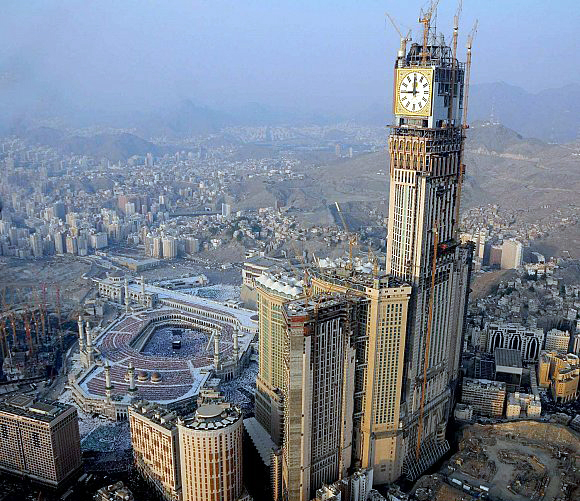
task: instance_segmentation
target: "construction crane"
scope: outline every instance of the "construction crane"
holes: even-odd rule
[[[23,320],[24,324],[27,343],[29,348],[29,353],[31,357],[34,352],[34,349],[32,340],[31,331],[31,327],[27,312],[26,310],[23,314]]]
[[[411,32],[410,28],[406,36],[403,35],[397,24],[392,16],[387,12],[385,12],[386,17],[387,17],[394,28],[399,35],[401,44],[400,48],[403,58],[406,54],[406,46],[408,42],[412,40],[411,36],[412,30]]]
[[[346,269],[353,270],[353,250],[354,246],[358,244],[358,239],[357,234],[351,232],[345,219],[344,214],[337,201],[335,205],[341,221],[342,225],[348,236],[349,242],[349,262]],[[369,244],[368,248],[369,262],[373,262],[373,274],[375,277],[378,276],[378,259]]]
[[[63,339],[62,326],[61,316],[60,293],[60,287],[57,286],[56,291],[56,308],[58,327],[58,332],[60,344],[61,351],[64,351]]]
[[[439,240],[439,236],[438,227],[439,223],[437,219],[433,227],[433,253],[431,267],[431,280],[428,311],[427,328],[424,353],[422,388],[421,393],[419,418],[417,434],[416,455],[417,461],[420,455],[424,416],[424,405],[427,382],[427,376],[429,364],[430,348],[430,342],[433,319],[433,307],[435,291],[436,277],[436,269]]]
[[[468,36],[467,41],[467,55],[465,71],[464,86],[464,93],[463,112],[461,130],[462,137],[461,141],[464,143],[466,135],[465,131],[469,126],[467,122],[467,116],[469,95],[470,75],[471,71],[472,51],[473,42],[478,29],[478,20],[476,20],[471,31]],[[465,165],[463,162],[463,148],[460,149],[459,170],[459,176],[457,188],[457,200],[460,200],[461,196],[462,186],[465,170]],[[455,239],[458,240],[459,226],[459,203],[457,203],[454,211],[455,227]]]
[[[5,360],[8,356],[9,358],[9,352],[7,336],[7,332],[4,318],[3,316],[0,325],[1,337],[0,341],[2,346],[2,359]]]
[[[335,205],[342,224],[344,229],[347,234],[349,245],[349,260],[346,266],[346,269],[352,272],[353,268],[353,251],[354,247],[358,242],[358,238],[357,234],[350,232],[342,211],[337,201]]]
[[[296,244],[294,240],[291,240],[290,242],[295,254],[295,255],[303,266],[303,272],[301,273],[289,260],[289,263],[293,271],[298,278],[302,274],[303,276],[303,289],[305,302],[305,306],[307,305],[310,299],[313,295],[312,290],[308,268],[303,258],[302,253],[298,249]]]
[[[429,9],[427,11],[421,10],[419,18],[419,23],[423,24],[423,44],[421,56],[422,60],[422,64],[425,65],[427,61],[427,50],[429,33],[431,25],[431,21],[436,11],[439,1],[440,0],[431,0]]]
[[[471,31],[468,36],[467,41],[467,55],[465,73],[464,92],[463,115],[463,129],[468,128],[467,121],[467,117],[469,97],[470,74],[471,72],[472,50],[473,42],[475,38],[477,32],[478,26],[478,20],[476,20]]]
[[[454,18],[452,52],[452,70],[451,75],[450,90],[448,114],[448,118],[449,126],[453,126],[454,100],[455,87],[457,78],[457,48],[458,38],[459,18],[461,14],[463,0],[459,0],[457,10]]]

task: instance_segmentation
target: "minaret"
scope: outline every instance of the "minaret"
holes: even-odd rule
[[[87,366],[90,366],[93,362],[93,357],[94,355],[92,341],[92,335],[91,333],[89,321],[87,320],[85,325],[86,339]]]
[[[237,362],[239,358],[239,333],[237,328],[235,328],[233,332],[233,356],[235,361]]]
[[[143,296],[143,300],[145,297],[145,282],[143,274],[141,277],[141,292]]]
[[[124,286],[125,298],[125,308],[127,313],[129,309],[130,300],[129,296],[129,292],[128,281],[126,277],[125,278]]]
[[[134,395],[137,390],[136,386],[135,385],[135,369],[131,361],[130,361],[128,366],[129,386],[129,390],[128,388],[129,395]]]
[[[219,341],[219,333],[217,330],[214,335],[214,365],[217,370],[219,367],[220,362]]]
[[[84,351],[84,342],[83,323],[82,318],[79,314],[78,321],[78,326],[79,346],[79,350],[80,352]]]
[[[105,363],[104,372],[105,370],[105,385],[106,397],[107,401],[110,401],[112,394],[112,392],[113,386],[111,382],[110,367],[108,360]]]

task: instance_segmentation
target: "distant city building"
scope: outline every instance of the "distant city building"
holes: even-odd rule
[[[61,232],[57,232],[55,233],[54,234],[54,238],[55,252],[60,255],[64,254],[66,250],[63,234]]]
[[[177,242],[175,238],[169,236],[167,237],[163,237],[162,241],[163,253],[162,257],[165,259],[173,259],[177,257]]]
[[[28,477],[35,481],[57,487],[77,473],[81,467],[82,463],[77,411],[75,407],[57,402],[40,400],[36,401],[26,395],[18,395],[0,401],[0,435],[2,439],[0,450],[0,469],[11,473]]]
[[[483,349],[489,353],[493,353],[496,348],[501,348],[514,349],[520,351],[524,362],[536,363],[544,340],[544,334],[542,329],[528,327],[516,324],[508,323],[498,323],[490,322],[485,324],[483,331],[481,333],[481,345]]]
[[[542,387],[549,387],[553,397],[556,402],[566,402],[574,400],[578,397],[578,389],[580,378],[580,360],[578,356],[574,354],[563,354],[555,352],[542,352],[538,365],[538,384]]]
[[[517,241],[513,240],[507,240],[503,242],[501,249],[501,269],[514,269],[518,268],[522,265],[523,253],[523,247],[521,243]]]
[[[454,412],[454,416],[456,420],[463,421],[471,421],[473,418],[473,407],[470,405],[461,403],[457,403]]]
[[[135,501],[132,492],[126,487],[122,481],[119,481],[114,484],[104,487],[98,490],[94,498],[94,501]]]
[[[107,233],[103,232],[96,233],[90,234],[89,239],[89,246],[93,249],[97,250],[105,248],[108,246],[108,240]]]
[[[506,418],[511,419],[517,419],[522,416],[529,418],[536,418],[540,416],[542,408],[539,395],[526,394],[517,392],[513,393],[509,393],[507,398],[506,407]]]
[[[492,245],[490,249],[489,256],[489,263],[488,263],[490,267],[501,267],[502,263],[502,246],[498,245]]]

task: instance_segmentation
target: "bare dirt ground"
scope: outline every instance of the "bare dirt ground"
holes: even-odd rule
[[[42,300],[44,294],[47,304],[56,304],[57,288],[62,306],[68,303],[72,306],[79,303],[91,289],[92,282],[83,278],[83,274],[89,274],[95,266],[70,256],[59,256],[57,257],[34,260],[22,260],[10,258],[3,258],[0,262],[0,294],[4,294],[7,304],[29,303],[34,304]],[[42,293],[44,287],[47,291]]]
[[[460,451],[451,458],[449,465],[454,472],[453,477],[474,486],[483,481],[490,486],[490,498],[504,501],[553,500],[575,500],[580,491],[580,475],[577,462],[580,457],[580,443],[579,434],[564,426],[534,421],[520,421],[493,425],[474,425],[464,429],[464,439],[460,445]],[[471,464],[470,460],[475,455],[482,459],[480,471],[465,467]],[[490,470],[487,465],[492,463],[496,466]]]
[[[513,270],[500,270],[477,274],[472,282],[470,300],[476,300],[485,297],[490,294],[493,288],[503,280],[507,280],[511,277],[515,277],[517,273]]]

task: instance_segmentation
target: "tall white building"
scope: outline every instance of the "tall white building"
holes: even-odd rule
[[[501,269],[514,269],[518,268],[522,265],[523,255],[523,247],[521,243],[515,240],[505,240],[502,245],[501,256]]]

